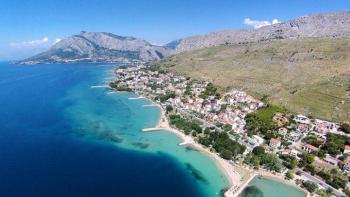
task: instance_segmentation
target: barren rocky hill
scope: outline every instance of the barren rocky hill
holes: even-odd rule
[[[152,45],[146,41],[139,38],[118,36],[110,33],[102,32],[81,32],[80,34],[72,36],[62,40],[54,45],[47,51],[30,58],[20,61],[19,63],[35,64],[36,63],[65,63],[88,62],[122,62],[145,61],[152,61],[161,59],[169,54],[171,49],[165,47]]]
[[[193,36],[181,39],[181,41],[177,43],[174,53],[177,53],[210,46],[215,46],[227,43],[236,43],[257,42],[278,39],[294,39],[310,37],[350,37],[350,12],[340,12],[338,13],[332,13],[313,15],[305,16],[285,22],[262,27],[257,29],[245,30],[229,30],[209,33],[205,35]]]
[[[331,120],[337,120],[341,121],[350,119],[350,38],[329,38],[308,38],[275,40],[251,43],[231,44],[205,48],[174,55],[159,62],[163,68],[173,71],[198,79],[211,80],[215,84],[221,87],[223,90],[233,88],[245,90],[258,97],[267,95],[269,100],[273,103],[285,106],[291,111]]]

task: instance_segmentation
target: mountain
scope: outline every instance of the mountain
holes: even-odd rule
[[[172,55],[156,63],[160,68],[185,75],[195,79],[211,81],[223,91],[231,89],[242,89],[257,97],[267,98],[271,103],[283,106],[293,112],[330,120],[341,121],[350,121],[350,12],[340,12],[305,16],[282,23],[262,27],[257,29],[245,30],[230,30],[210,33],[205,35],[184,38],[177,42]]]
[[[162,59],[170,53],[171,49],[161,46],[155,46],[144,40],[132,37],[118,36],[110,33],[102,32],[86,32],[84,31],[79,34],[69,37],[60,41],[54,45],[47,51],[18,62],[18,63],[25,64],[52,63],[65,63],[94,62],[114,63],[115,62],[147,62]]]
[[[205,47],[216,46],[223,44],[230,44],[252,42],[256,42],[280,39],[292,39],[312,37],[350,37],[350,12],[342,12],[338,13],[331,13],[315,15],[305,16],[289,21],[262,27],[257,29],[245,30],[229,30],[209,33],[205,35],[193,36],[181,39],[179,43],[177,43],[174,53],[177,53]]]
[[[168,43],[165,45],[164,46],[171,49],[176,49],[177,46],[181,43],[182,39],[179,39],[172,41]]]
[[[240,89],[248,92],[257,98],[261,98],[266,96],[270,103],[284,106],[291,111],[329,120],[344,121],[350,121],[350,38],[307,38],[274,40],[263,42],[231,44],[210,47],[184,52],[170,56],[156,63],[161,68],[190,77],[193,79],[211,81],[223,91],[234,89]]]

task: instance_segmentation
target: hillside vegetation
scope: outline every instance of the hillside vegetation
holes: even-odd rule
[[[251,43],[237,44],[231,44],[212,47],[181,53],[167,58],[157,63],[164,68],[193,78],[212,81],[216,85],[220,87],[223,91],[231,88],[242,89],[257,97],[262,97],[266,95],[270,103],[281,105],[294,112],[301,113],[329,120],[344,121],[350,119],[350,38],[305,38],[303,39],[290,39]]]

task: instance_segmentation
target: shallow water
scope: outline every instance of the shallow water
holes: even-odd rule
[[[22,66],[0,63],[0,196],[126,196],[217,196],[228,184],[227,179],[210,158],[203,154],[185,147],[178,146],[180,139],[176,136],[168,132],[142,132],[141,128],[152,127],[157,123],[160,113],[159,108],[142,106],[151,103],[146,99],[134,100],[127,99],[137,96],[129,93],[113,94],[107,94],[109,90],[102,88],[91,88],[91,86],[106,84],[108,79],[113,78],[112,66],[78,64],[74,65],[44,65]]]
[[[301,190],[295,187],[290,186],[274,180],[266,178],[254,178],[249,184],[242,192],[239,197],[293,197],[306,197],[306,193]]]

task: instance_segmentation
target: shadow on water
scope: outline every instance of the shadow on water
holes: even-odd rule
[[[249,186],[245,188],[240,195],[240,197],[263,197],[264,195],[262,191],[258,188],[255,186]]]
[[[188,152],[193,151],[199,152],[197,151],[199,150],[194,147],[190,146],[186,146],[185,150]]]
[[[101,121],[97,121],[99,120],[95,121],[86,121],[87,125],[86,127],[82,128],[79,129],[80,134],[85,136],[92,136],[102,140],[110,141],[114,143],[119,143],[123,142],[123,139],[119,137],[118,136],[114,130],[109,127]]]
[[[142,149],[145,149],[149,147],[149,144],[140,142],[136,142],[131,144],[134,146]]]
[[[190,164],[189,163],[185,163],[186,169],[190,171],[193,176],[194,176],[196,180],[201,181],[205,183],[208,183],[208,180],[204,178],[204,177],[200,171],[195,168]]]

